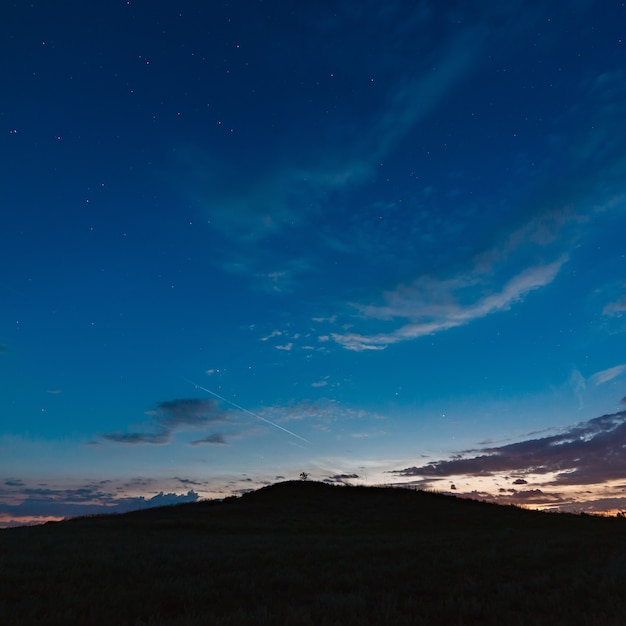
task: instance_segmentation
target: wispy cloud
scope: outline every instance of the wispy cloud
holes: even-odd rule
[[[312,383],[311,382],[311,386],[315,388],[319,388],[324,387],[328,385],[328,381],[326,380],[319,380],[321,381],[316,381]]]
[[[127,444],[164,444],[169,443],[171,436],[171,431],[164,429],[154,433],[124,432],[118,431],[102,434],[100,438],[113,442]]]
[[[203,483],[201,482],[186,478],[183,478],[176,476],[173,479],[178,481],[182,484],[187,485],[199,486],[203,486]]]
[[[626,371],[626,364],[622,364],[598,372],[591,376],[589,380],[591,384],[597,386],[603,384],[612,380],[618,377]]]
[[[208,444],[213,445],[226,445],[227,442],[223,434],[219,433],[213,433],[203,438],[192,441],[191,444],[195,446]]]
[[[248,252],[237,251],[237,259],[224,265],[231,271],[245,271],[248,276],[257,276],[267,288],[281,292],[291,288],[294,274],[308,268],[309,262],[292,254],[289,260],[276,264],[277,256],[284,257],[280,250],[266,244],[268,239],[300,232],[326,215],[337,215],[336,194],[360,188],[375,176],[383,160],[421,123],[432,113],[445,97],[472,73],[491,31],[489,24],[497,11],[486,10],[483,18],[467,19],[460,28],[445,21],[437,26],[438,38],[433,37],[428,23],[435,12],[407,11],[401,3],[390,8],[379,19],[377,10],[333,12],[332,27],[317,15],[312,15],[301,26],[306,35],[325,38],[320,54],[335,50],[330,59],[316,60],[315,73],[327,64],[345,77],[335,80],[336,89],[349,91],[348,106],[340,107],[345,98],[337,98],[327,121],[320,128],[320,108],[303,106],[299,115],[283,115],[287,128],[268,139],[264,159],[247,162],[244,155],[245,176],[241,176],[243,155],[236,153],[236,162],[229,161],[228,155],[212,155],[190,147],[176,151],[189,175],[181,183],[214,228],[231,241],[246,241]],[[402,50],[386,45],[386,38],[381,36],[381,19],[387,24],[385,33],[410,19],[424,36],[418,37],[402,35]],[[363,47],[358,65],[354,63],[354,46],[348,46],[345,34],[353,28],[369,31],[380,44]],[[355,89],[368,104],[354,115]],[[302,137],[298,149],[294,152],[293,136]],[[302,66],[306,68],[311,59],[301,58]],[[229,248],[229,258],[236,254]]]
[[[578,369],[574,368],[571,373],[568,381],[568,385],[571,389],[573,393],[578,401],[578,405],[581,410],[584,405],[584,395],[586,388],[586,379]]]
[[[527,191],[527,200],[511,203],[511,214],[531,215],[523,221],[504,221],[496,243],[470,256],[453,258],[449,250],[458,248],[462,242],[448,237],[459,217],[448,212],[450,222],[444,223],[426,209],[429,220],[439,229],[428,234],[436,244],[428,254],[441,253],[441,274],[416,272],[416,278],[411,282],[404,278],[403,282],[384,293],[351,305],[361,318],[354,316],[349,331],[334,332],[333,339],[345,348],[356,351],[381,349],[391,344],[461,326],[495,312],[506,310],[532,292],[551,283],[587,233],[586,225],[605,215],[623,213],[625,206],[622,184],[609,184],[605,181],[622,181],[626,166],[622,148],[626,135],[615,118],[623,115],[613,103],[624,99],[623,75],[606,75],[580,88],[579,101],[561,120],[554,121],[561,143],[550,148],[569,155],[565,174],[553,172],[554,164],[546,162],[544,170]],[[585,125],[571,123],[579,118],[584,104],[589,110],[598,112],[599,125],[590,132],[578,130]],[[604,315],[621,316],[626,307],[626,298],[620,297],[605,306]],[[446,271],[446,263],[466,266],[462,273]],[[469,205],[463,219],[476,219]],[[397,236],[391,240],[396,249],[410,249],[408,245],[398,246]],[[420,229],[410,233],[413,240],[419,241]],[[414,265],[419,268],[419,259],[412,259]],[[495,221],[498,216],[486,211]]]
[[[346,423],[351,420],[360,420],[366,418],[379,419],[378,415],[374,413],[344,405],[336,400],[327,398],[320,398],[315,400],[303,400],[290,404],[263,408],[262,415],[280,423],[290,421],[311,419],[314,423],[327,425],[333,422]]]
[[[280,337],[283,333],[283,332],[279,330],[275,330],[270,333],[270,334],[263,337],[260,340],[265,342],[276,337]]]
[[[467,324],[496,312],[508,310],[512,305],[524,299],[529,293],[549,284],[554,280],[567,258],[563,256],[548,264],[529,268],[517,274],[499,289],[483,296],[489,276],[475,271],[445,280],[438,280],[427,277],[422,277],[409,286],[402,286],[384,295],[385,305],[355,305],[363,318],[382,320],[408,319],[411,321],[389,332],[369,334],[349,333],[332,333],[333,340],[348,349],[358,351],[370,349],[382,349],[388,345],[420,337]]]
[[[609,303],[604,307],[603,312],[604,315],[613,316],[620,316],[626,313],[626,295],[617,300]]]

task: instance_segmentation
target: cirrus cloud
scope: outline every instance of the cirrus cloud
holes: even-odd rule
[[[626,372],[626,364],[622,364],[598,372],[591,376],[589,380],[593,385],[597,386],[603,384],[612,380],[616,378],[625,372]]]
[[[549,264],[531,267],[522,271],[509,280],[503,287],[490,293],[469,299],[477,291],[482,295],[487,277],[473,272],[445,280],[435,280],[428,277],[422,277],[409,286],[402,286],[384,295],[385,305],[355,305],[364,318],[382,320],[408,319],[410,323],[404,324],[389,332],[369,334],[349,333],[333,333],[332,338],[347,349],[356,351],[382,349],[388,345],[420,337],[467,324],[490,314],[510,309],[513,304],[521,301],[531,292],[548,285],[554,280],[567,259],[567,255],[563,255]]]

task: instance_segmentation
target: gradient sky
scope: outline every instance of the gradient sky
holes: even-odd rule
[[[0,274],[0,525],[239,493],[305,471],[319,481],[406,484],[538,507],[610,512],[626,506],[626,9],[622,1],[471,2],[327,0],[318,2],[113,0],[102,2],[8,2],[0,21],[2,93],[0,100]]]

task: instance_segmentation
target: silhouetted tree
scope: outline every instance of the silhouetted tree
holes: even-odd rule
[[[309,475],[307,472],[301,472],[300,475],[300,479],[304,481],[305,481],[308,479]]]

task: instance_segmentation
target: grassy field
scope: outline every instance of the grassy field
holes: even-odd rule
[[[415,491],[369,487],[337,487],[315,482],[285,482],[224,502],[193,503],[114,516],[82,518],[32,527],[0,530],[0,624],[5,626],[29,624],[184,625],[394,625],[445,624],[453,625],[626,624],[626,519],[542,513]]]

